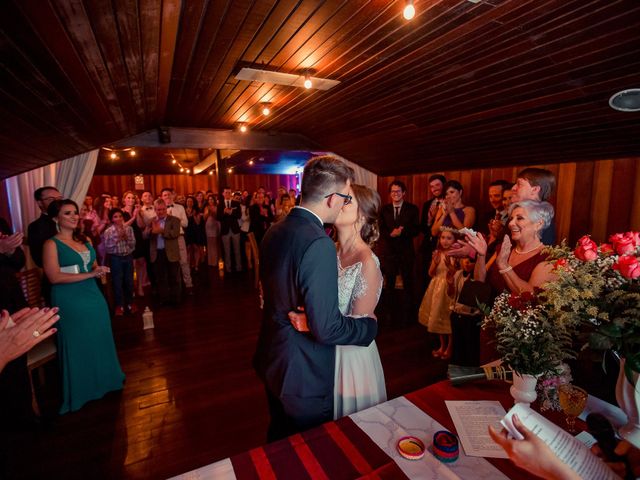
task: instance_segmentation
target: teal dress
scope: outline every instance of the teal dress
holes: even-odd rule
[[[60,410],[60,414],[78,410],[89,401],[103,397],[108,392],[122,389],[125,377],[120,366],[113,338],[110,316],[107,304],[94,279],[90,278],[83,281],[52,286],[52,305],[59,307],[58,337],[58,352],[62,376],[63,403]],[[59,264],[61,267],[77,265],[82,273],[90,271],[96,257],[95,252],[90,243],[85,243],[88,251],[80,253],[54,237],[52,240],[56,243]]]

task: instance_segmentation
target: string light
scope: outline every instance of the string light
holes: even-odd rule
[[[117,159],[118,157],[117,153],[115,152],[113,152],[110,154],[110,158],[113,160]]]
[[[210,175],[213,175],[213,170],[211,170],[207,173]]]
[[[184,168],[182,167],[180,167],[180,172],[184,172]]]
[[[255,163],[253,162],[255,161],[251,160],[247,163],[251,166]]]
[[[129,154],[131,157],[135,157],[137,154],[137,152],[133,149],[132,148],[129,152]]]
[[[178,161],[174,158],[172,161],[172,164],[176,164],[177,162]]]
[[[416,11],[415,13],[415,8],[413,4],[413,0],[406,0],[406,4],[403,10],[403,16],[406,20],[410,20],[414,18]]]
[[[232,168],[228,168],[227,172],[230,174],[233,172]]]
[[[185,173],[190,174],[190,169],[186,169]]]

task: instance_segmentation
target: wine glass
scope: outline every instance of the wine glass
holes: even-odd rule
[[[558,392],[560,405],[566,416],[566,420],[569,433],[576,433],[575,423],[576,417],[580,415],[586,406],[588,395],[586,391],[579,387],[569,384],[564,384],[559,386]]]

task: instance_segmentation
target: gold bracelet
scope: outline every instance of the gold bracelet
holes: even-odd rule
[[[503,275],[512,270],[514,269],[512,268],[514,267],[510,266],[504,269],[500,269],[499,272],[499,273]]]

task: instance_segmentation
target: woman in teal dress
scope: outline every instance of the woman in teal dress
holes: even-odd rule
[[[60,414],[78,410],[88,401],[101,398],[108,392],[122,389],[125,376],[121,369],[114,343],[108,306],[96,283],[95,277],[102,277],[110,270],[106,267],[97,265],[95,251],[79,228],[79,209],[73,200],[59,200],[51,203],[47,212],[57,225],[58,233],[44,244],[43,261],[44,270],[52,285],[52,305],[59,307],[60,320],[58,326],[58,355],[62,372],[63,392],[63,401]]]

